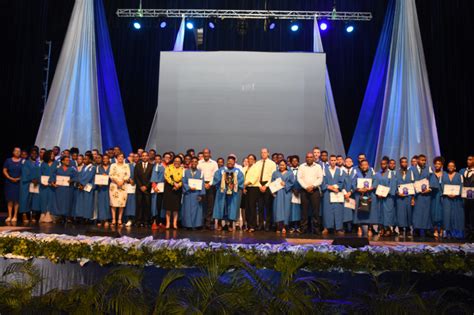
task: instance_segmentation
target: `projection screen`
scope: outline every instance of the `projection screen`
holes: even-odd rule
[[[244,155],[251,153],[258,155],[260,148],[267,147],[272,152],[303,155],[315,145],[324,144],[325,90],[325,53],[279,53],[257,52],[161,52],[158,105],[147,144],[148,149],[154,148],[161,152],[170,150],[181,152],[188,148],[193,148],[198,151],[207,146],[212,150],[214,158],[234,153],[239,157],[239,162]]]

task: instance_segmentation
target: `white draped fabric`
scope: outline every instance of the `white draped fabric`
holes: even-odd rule
[[[51,148],[57,144],[62,148],[78,147],[82,151],[94,148],[102,148],[99,106],[97,86],[96,52],[94,18],[94,0],[76,0],[71,17],[59,60],[53,80],[36,140],[36,144],[41,147]]]
[[[376,161],[378,161],[385,155],[392,157],[411,156],[422,153],[427,155],[430,159],[440,154],[440,150],[436,125],[425,60],[417,15],[415,0],[397,0],[396,4],[389,63],[377,151]]]
[[[184,47],[185,29],[185,18],[183,15],[182,19],[178,33],[176,37],[175,43],[173,51],[183,51]]]
[[[345,151],[342,136],[340,130],[336,108],[329,76],[327,68],[326,69],[326,79],[325,90],[326,94],[325,101],[326,101],[324,118],[325,124],[325,142],[323,148],[332,154],[345,155]],[[313,52],[324,52],[317,19],[314,19],[313,36]]]

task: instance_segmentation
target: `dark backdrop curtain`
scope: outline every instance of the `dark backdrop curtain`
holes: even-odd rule
[[[1,50],[0,95],[2,102],[0,131],[2,135],[0,158],[2,162],[10,153],[13,146],[17,145],[26,148],[34,142],[43,110],[42,87],[45,48],[44,41],[52,40],[51,82],[73,6],[75,0],[9,0],[1,2],[0,6],[4,44]],[[472,142],[467,139],[474,116],[472,75],[474,68],[468,45],[473,43],[471,14],[474,10],[474,1],[417,0],[419,18],[442,152],[447,159],[456,159],[460,167],[465,164],[466,155],[473,152]],[[159,27],[161,19],[143,19],[141,31],[136,31],[131,27],[132,19],[118,18],[115,13],[117,8],[138,8],[138,0],[103,0],[107,16],[110,35],[130,137],[134,149],[145,145],[157,105],[158,95],[159,51],[172,49],[180,19],[167,20],[168,26],[164,30]],[[322,33],[322,40],[327,56],[327,62],[344,142],[347,149],[351,141],[370,72],[388,1],[374,0],[337,0],[338,11],[371,11],[374,15],[372,22],[357,22],[355,31],[351,34],[346,34],[344,22],[330,22],[329,30]],[[197,26],[204,25],[204,43],[197,47],[192,31],[186,31],[185,50],[247,50],[270,51],[312,51],[312,21],[301,21],[299,32],[293,33],[289,31],[289,21],[278,21],[274,31],[264,31],[264,21],[256,21],[218,20],[214,31],[206,27],[207,21],[195,20]],[[264,1],[242,0],[171,0],[163,1],[143,0],[143,8],[207,8],[238,9],[309,10],[332,10],[333,0],[274,0]],[[246,30],[244,35],[238,32],[238,28]]]

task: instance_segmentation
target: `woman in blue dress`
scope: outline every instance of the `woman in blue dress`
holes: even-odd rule
[[[20,191],[19,212],[22,213],[23,217],[22,219],[24,223],[28,223],[29,221],[28,213],[35,211],[39,211],[39,193],[30,193],[30,185],[33,185],[33,188],[38,188],[40,176],[39,161],[37,161],[38,153],[37,149],[32,149],[30,152],[29,158],[23,161],[21,178],[20,185]],[[34,213],[31,218],[33,223],[36,222]]]
[[[408,231],[412,224],[412,206],[414,203],[414,195],[409,195],[407,190],[399,194],[397,191],[396,206],[396,213],[397,225],[399,228],[399,232],[402,237],[406,237]],[[400,185],[411,184],[414,182],[414,176],[411,169],[408,168],[408,160],[405,156],[400,159],[400,168],[396,174],[396,190]]]
[[[153,167],[153,170],[151,178],[152,187],[153,191],[151,201],[151,213],[153,220],[152,229],[158,229],[157,220],[160,224],[162,227],[161,219],[165,213],[162,213],[162,207],[163,195],[164,191],[159,190],[158,184],[164,184],[164,174],[165,168],[161,162],[161,156],[157,155],[155,158],[155,163]]]
[[[78,191],[77,197],[73,206],[74,208],[74,216],[87,220],[91,220],[93,216],[94,208],[94,181],[95,173],[96,169],[92,163],[92,155],[87,153],[84,156],[84,166],[80,172],[76,172],[75,180],[76,187]],[[71,213],[66,215],[71,216]],[[71,168],[75,169],[74,167]]]
[[[54,192],[54,205],[53,214],[56,216],[60,216],[63,220],[67,218],[65,217],[71,216],[73,208],[73,192],[72,181],[76,175],[76,169],[70,166],[70,158],[66,156],[62,156],[60,160],[61,165],[59,167],[55,168],[49,180]],[[58,185],[57,182],[58,176],[67,177],[64,179],[69,181],[69,185]]]
[[[297,232],[302,232],[298,228],[299,223],[301,220],[301,202],[299,199],[300,195],[301,186],[297,180],[298,169],[300,162],[298,155],[294,155],[289,158],[291,165],[289,169],[293,174],[295,180],[292,189],[292,195],[293,193],[290,211],[290,219],[289,217],[290,225],[290,231],[289,229],[290,234]],[[296,198],[293,200],[293,196]]]
[[[40,202],[40,209],[41,213],[39,221],[41,223],[50,223],[54,221],[51,215],[55,207],[54,189],[49,182],[49,180],[52,175],[54,171],[58,166],[58,164],[55,160],[53,150],[49,150],[44,153],[44,157],[41,163],[40,168],[40,192],[39,196]]]
[[[433,162],[434,166],[434,172],[430,174],[430,188],[432,189],[431,198],[431,217],[432,223],[434,230],[434,237],[443,237],[443,232],[442,228],[443,224],[443,212],[442,195],[443,195],[441,183],[443,174],[443,169],[444,161],[442,157],[436,157]]]
[[[3,168],[3,174],[5,178],[4,186],[5,198],[7,202],[8,216],[5,222],[17,222],[17,218],[19,207],[19,200],[20,182],[22,166],[21,153],[21,149],[18,147],[14,148],[12,157],[7,159],[4,163]]]
[[[283,188],[279,190],[274,194],[273,207],[273,219],[277,227],[277,233],[281,232],[282,234],[286,234],[286,229],[290,221],[291,206],[291,202],[293,191],[292,191],[295,182],[295,178],[292,171],[289,171],[285,160],[283,160],[278,163],[278,169],[273,172],[271,180],[272,182],[281,177],[281,184]]]
[[[370,179],[373,183],[374,177],[374,171],[370,167],[368,161],[364,159],[360,161],[359,166],[356,170],[356,172],[352,180],[352,186],[354,193],[354,197],[356,204],[356,208],[354,214],[354,223],[359,225],[357,234],[360,236],[366,233],[370,238],[373,234],[372,229],[372,225],[379,224],[379,214],[377,210],[372,207],[367,211],[363,211],[358,209],[361,197],[373,200],[374,196],[374,187],[370,185],[366,185],[362,188],[357,188],[358,179]]]
[[[100,226],[104,223],[104,226],[108,226],[108,221],[111,217],[110,203],[109,190],[109,184],[105,185],[96,185],[98,204],[97,219],[97,225]],[[101,164],[95,166],[96,175],[109,175],[110,165],[110,159],[108,155],[98,155],[97,161],[100,157]]]
[[[456,172],[456,166],[454,160],[447,163],[447,171],[442,175],[441,185],[444,191],[445,185],[451,185],[458,186],[459,188],[458,194],[444,195],[442,197],[442,201],[444,213],[443,214],[443,224],[445,232],[443,236],[448,238],[453,237],[461,240],[464,236],[464,228],[465,224],[464,205],[461,196],[461,192],[463,180],[462,175]]]
[[[376,190],[378,186],[383,186],[389,188],[389,192],[387,196],[375,195],[372,204],[372,211],[378,212],[379,216],[379,222],[381,225],[380,236],[391,236],[393,227],[395,226],[396,220],[396,215],[394,198],[395,194],[395,180],[392,176],[393,172],[388,169],[389,159],[388,157],[383,157],[380,164],[381,170],[375,174],[373,186]]]
[[[203,226],[203,218],[202,197],[206,192],[204,186],[204,182],[203,177],[201,171],[197,169],[198,161],[198,157],[193,157],[190,163],[190,167],[184,171],[183,183],[183,187],[182,218],[182,223],[183,227],[190,229],[195,229]],[[198,179],[202,180],[202,185],[200,190],[195,189],[190,187],[189,182],[190,179]]]

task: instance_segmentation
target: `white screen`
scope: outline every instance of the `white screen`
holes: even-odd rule
[[[315,53],[222,52],[161,52],[158,105],[146,148],[155,148],[160,152],[171,150],[181,152],[188,148],[193,148],[197,151],[209,146],[213,153],[213,157],[224,156],[234,152],[240,159],[249,153],[258,153],[261,147],[268,147],[271,152],[302,155],[316,144],[324,144],[325,76],[325,54]]]

